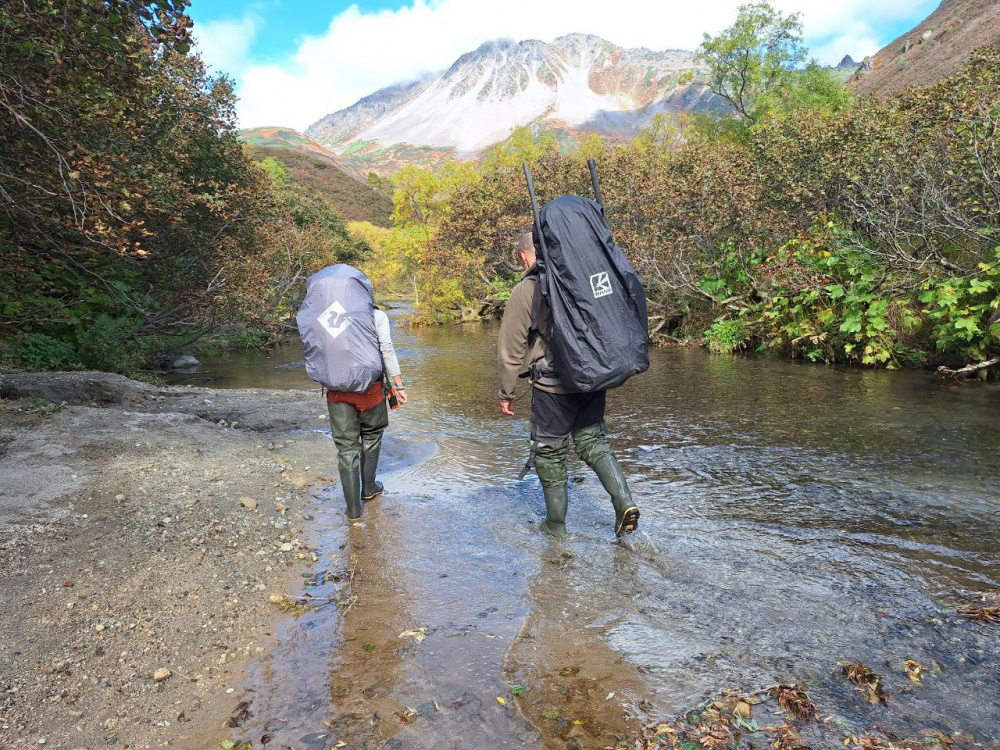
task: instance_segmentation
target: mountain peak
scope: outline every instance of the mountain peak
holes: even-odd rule
[[[445,72],[405,89],[385,89],[344,110],[327,116],[306,131],[335,152],[347,153],[437,149],[470,156],[508,137],[520,125],[538,125],[575,136],[582,132],[596,132],[615,139],[630,139],[656,115],[722,107],[700,82],[690,82],[680,73],[697,69],[694,53],[674,50],[661,52],[622,48],[594,34],[573,33],[559,37],[549,44],[535,39],[518,40],[494,39],[459,57]],[[377,101],[383,105],[377,113],[371,105]]]
[[[846,55],[837,66],[837,69],[847,69],[856,67],[858,64],[853,59],[850,55]]]

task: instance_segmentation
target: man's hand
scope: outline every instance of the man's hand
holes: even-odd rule
[[[514,416],[513,404],[513,400],[504,400],[500,402],[500,408],[503,414],[507,416]]]
[[[405,389],[396,389],[396,393],[397,399],[400,405],[405,405],[408,401],[408,397]]]

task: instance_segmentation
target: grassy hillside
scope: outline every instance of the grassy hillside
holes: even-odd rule
[[[373,141],[353,141],[339,157],[344,162],[357,169],[374,172],[382,176],[390,175],[407,165],[437,168],[445,161],[455,157],[454,150],[406,144],[400,144],[384,147]]]
[[[333,157],[332,153],[316,141],[294,129],[282,127],[261,127],[241,130],[240,135],[241,140],[252,145],[258,146],[280,148],[290,148],[309,151],[318,154]]]
[[[347,221],[367,221],[380,226],[391,226],[392,202],[391,195],[377,190],[349,174],[334,156],[297,147],[284,147],[249,145],[249,151],[253,159],[259,162],[268,157],[276,158],[289,170],[292,180],[313,190],[332,204],[337,212]]]
[[[851,81],[848,86],[856,93],[863,94],[886,95],[898,92],[909,86],[927,86],[954,73],[967,63],[973,50],[986,45],[1000,46],[1000,3],[995,0],[944,0],[936,11],[917,27],[892,42],[874,56],[871,71]]]

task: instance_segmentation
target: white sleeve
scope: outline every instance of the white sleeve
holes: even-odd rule
[[[382,310],[374,310],[374,319],[384,368],[390,379],[400,374],[400,368],[391,337],[390,324],[387,316]]]

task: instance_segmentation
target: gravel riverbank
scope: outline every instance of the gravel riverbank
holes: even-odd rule
[[[228,736],[224,724],[239,699],[238,686],[246,660],[267,650],[276,612],[268,603],[269,594],[293,588],[299,573],[314,563],[308,520],[319,490],[336,476],[335,451],[321,430],[325,411],[316,391],[224,391],[179,387],[155,387],[104,373],[5,374],[0,385],[0,634],[0,748],[207,747]]]

